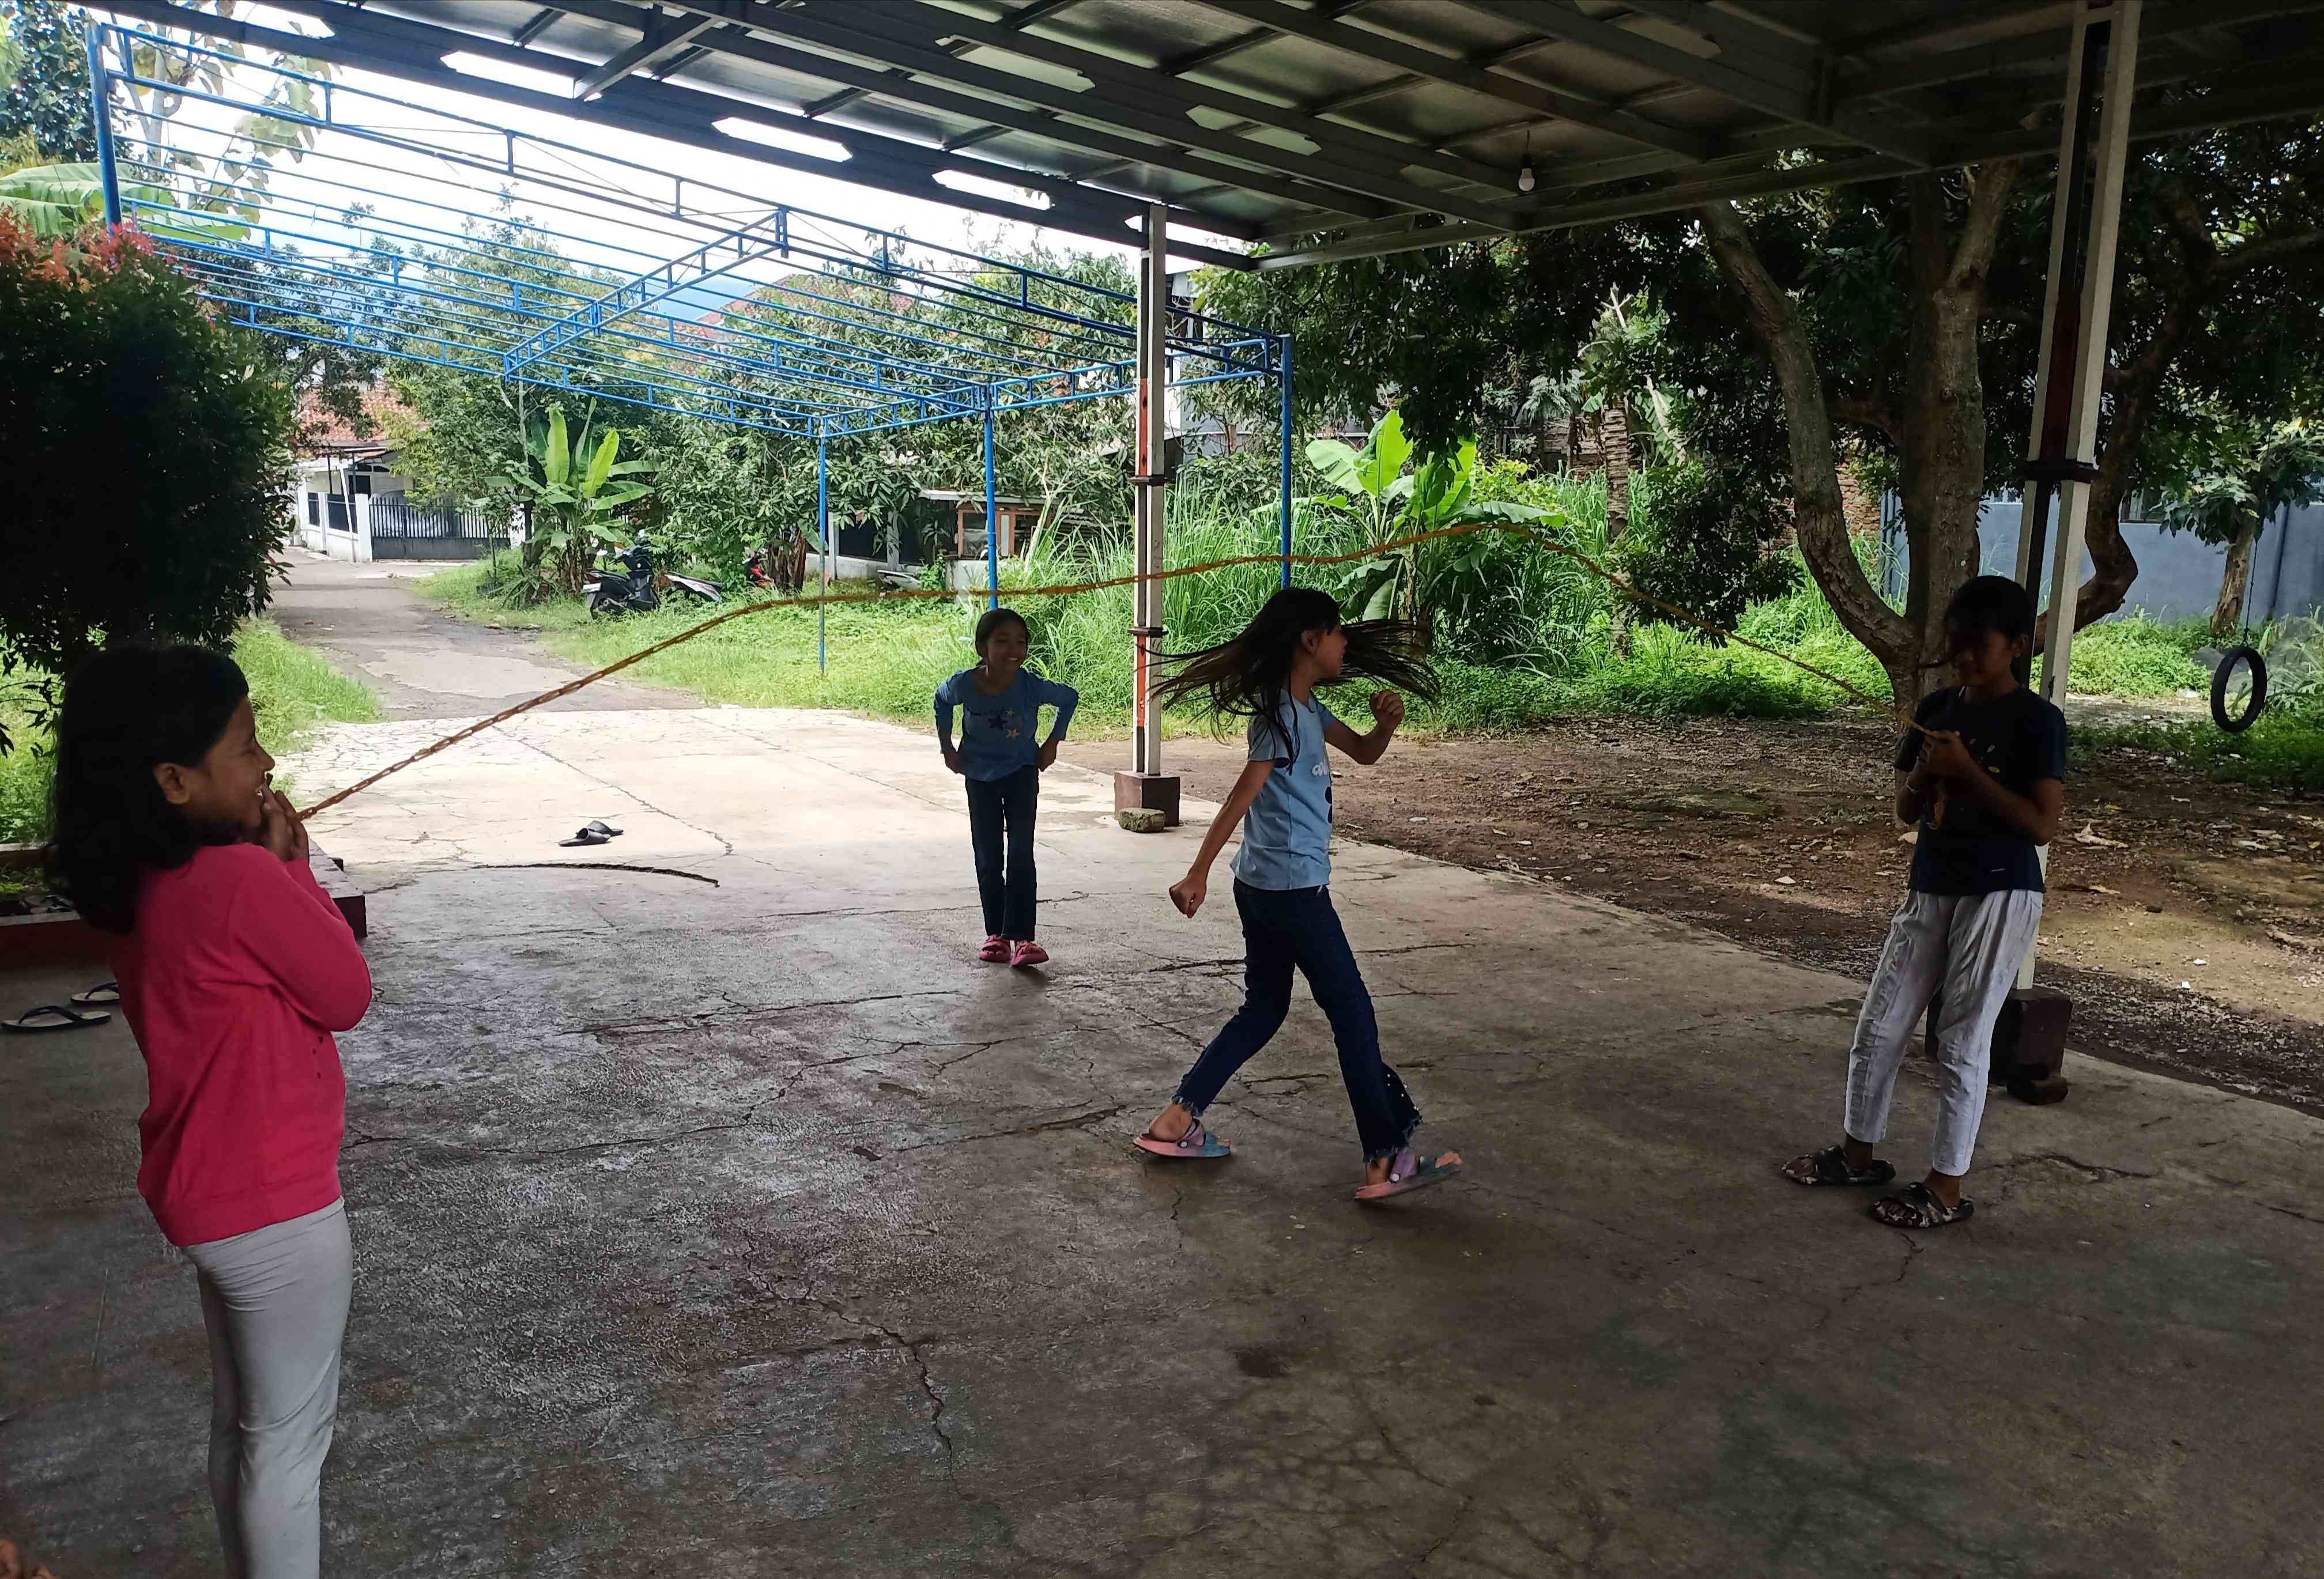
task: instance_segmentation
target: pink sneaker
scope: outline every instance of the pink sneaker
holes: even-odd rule
[[[985,939],[978,952],[978,959],[983,962],[1012,963],[1012,948],[1009,941],[996,934],[989,936]]]
[[[1047,964],[1049,960],[1050,955],[1036,941],[1026,940],[1018,942],[1009,961],[1013,968],[1023,968]]]

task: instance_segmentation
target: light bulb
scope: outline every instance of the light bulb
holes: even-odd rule
[[[1536,187],[1536,176],[1529,161],[1521,167],[1517,179],[1517,188],[1522,193],[1530,193]]]

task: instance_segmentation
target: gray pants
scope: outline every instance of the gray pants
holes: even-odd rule
[[[315,1579],[319,1572],[321,1469],[334,1434],[342,1343],[351,1295],[351,1241],[343,1201],[318,1211],[238,1235],[185,1248],[197,1271],[212,1359],[213,1400],[208,1474],[230,1579]]]
[[[2039,924],[2044,895],[2038,892],[2015,889],[1984,895],[1944,896],[1911,890],[1894,918],[1877,972],[1862,1007],[1849,1056],[1845,1112],[1847,1135],[1868,1143],[1885,1139],[1895,1079],[1914,1027],[1941,988],[1933,1034],[1941,1081],[1939,1115],[1930,1159],[1932,1171],[1955,1177],[1968,1172],[1986,1099],[1993,1028]]]

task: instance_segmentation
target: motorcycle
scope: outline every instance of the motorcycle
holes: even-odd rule
[[[641,536],[627,551],[608,555],[619,570],[599,564],[583,587],[585,605],[592,615],[649,612],[659,607],[666,593],[677,592],[704,603],[717,603],[723,595],[719,583],[702,578],[658,571],[648,541]]]

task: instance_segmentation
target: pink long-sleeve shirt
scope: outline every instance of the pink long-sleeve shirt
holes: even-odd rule
[[[332,1033],[354,1027],[370,1005],[369,969],[349,926],[303,861],[285,863],[257,844],[203,847],[184,867],[150,876],[140,895],[135,931],[111,950],[124,1011],[147,1063],[150,1097],[139,1124],[143,1157],[137,1184],[167,1238],[180,1246],[222,1239],[316,1211],[340,1198],[337,1157],[345,1126],[345,1076]]]

